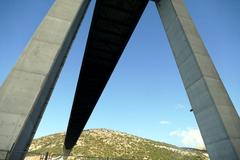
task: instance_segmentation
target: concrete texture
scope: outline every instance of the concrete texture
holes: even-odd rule
[[[88,6],[90,0],[56,0],[54,4],[34,34],[14,68],[1,88],[0,93],[0,159],[15,159],[13,160],[23,159],[26,151],[27,151],[38,125],[47,104],[56,81],[58,77],[74,38]]]
[[[183,3],[183,0],[162,0],[156,4],[169,41],[186,90],[195,116],[208,152],[211,160],[240,160],[240,122],[239,117],[228,95],[209,55],[192,21],[190,16]]]

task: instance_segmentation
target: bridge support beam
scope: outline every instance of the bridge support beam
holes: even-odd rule
[[[90,0],[56,0],[54,4],[42,22],[25,49],[14,68],[1,88],[0,93],[0,159],[23,159],[25,154],[26,153],[34,135],[51,94],[67,55],[70,47],[85,13]]]
[[[183,0],[162,0],[156,4],[169,41],[186,90],[196,119],[202,136],[211,160],[240,160],[240,122],[239,117],[228,95],[224,86],[204,45],[183,3]]]
[[[70,156],[72,149],[66,149],[64,145],[63,150],[63,159],[66,160],[68,160],[66,159]]]

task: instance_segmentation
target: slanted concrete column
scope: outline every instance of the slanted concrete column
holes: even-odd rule
[[[23,159],[26,152],[27,151],[38,125],[49,99],[55,84],[77,31],[85,13],[90,0],[56,0],[23,52],[17,63],[0,90],[0,159],[15,159],[13,160]]]
[[[194,113],[205,144],[211,160],[240,160],[240,122],[239,117],[227,93],[210,57],[209,57],[208,52],[195,28],[190,16],[187,11],[183,3],[183,0],[161,0],[156,4],[162,21],[178,67]]]

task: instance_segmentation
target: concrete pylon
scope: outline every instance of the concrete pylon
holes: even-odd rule
[[[196,119],[202,136],[211,160],[240,160],[240,122],[239,117],[214,66],[214,65],[193,23],[189,14],[184,5],[183,0],[161,0],[156,4],[163,24],[179,70],[193,110]]]
[[[25,154],[27,151],[43,113],[65,60],[71,45],[88,6],[90,0],[56,0],[23,52],[17,63],[0,90],[0,159],[7,159],[16,160],[23,159]]]
[[[67,160],[71,153],[72,149],[66,149],[64,146],[63,149],[63,160]]]

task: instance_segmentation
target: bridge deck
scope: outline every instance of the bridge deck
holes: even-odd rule
[[[65,148],[70,149],[74,146],[81,133],[91,114],[102,92],[114,69],[116,65],[142,14],[149,0],[97,0],[94,12],[86,47],[83,60],[78,82],[75,95],[65,140]]]

